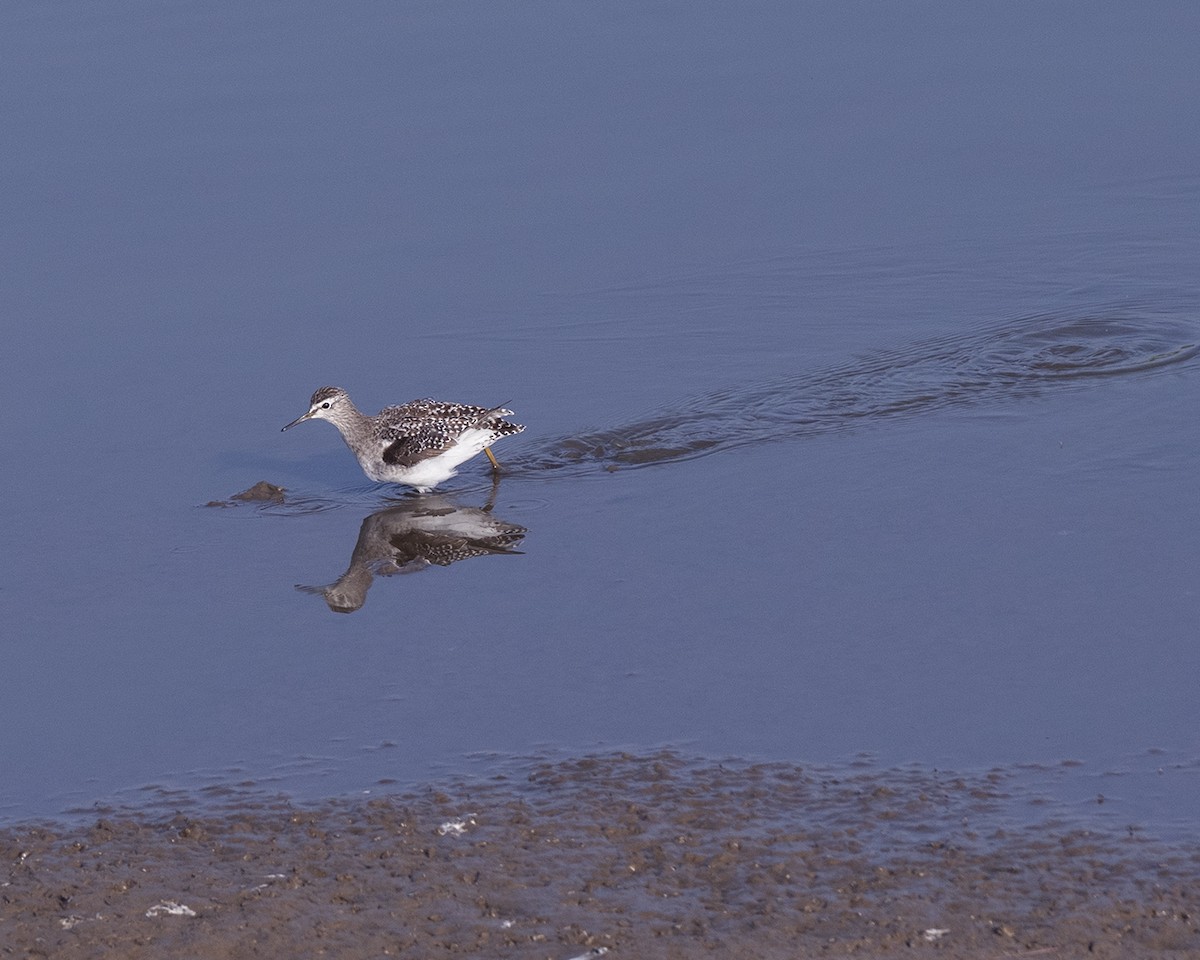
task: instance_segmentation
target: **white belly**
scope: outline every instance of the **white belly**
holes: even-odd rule
[[[380,482],[402,483],[413,487],[424,493],[457,474],[457,467],[478,454],[496,439],[495,433],[489,430],[472,429],[464,432],[455,444],[437,456],[428,458],[410,466],[393,465],[384,463],[381,458],[364,462],[360,459],[364,472],[373,480]]]

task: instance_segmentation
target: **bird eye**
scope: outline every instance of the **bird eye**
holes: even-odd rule
[[[327,401],[322,404],[322,408],[325,409],[329,409],[331,406],[330,402]]]

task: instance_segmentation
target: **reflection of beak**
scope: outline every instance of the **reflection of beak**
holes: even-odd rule
[[[286,430],[308,419],[313,415],[311,410],[281,428],[281,432]]]

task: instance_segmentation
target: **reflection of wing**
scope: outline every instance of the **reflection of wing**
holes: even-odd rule
[[[487,555],[502,554],[520,554],[514,547],[524,539],[525,529],[512,525],[513,529],[475,538],[431,534],[416,529],[393,537],[390,541],[398,556],[410,559],[421,558],[435,565],[448,566],[458,561]]]

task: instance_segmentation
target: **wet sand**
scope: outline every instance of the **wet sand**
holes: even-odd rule
[[[460,780],[387,796],[304,805],[238,793],[164,801],[174,810],[100,811],[85,821],[0,828],[0,956],[160,958],[458,956],[562,959],[606,955],[615,958],[890,956],[996,957],[1200,957],[1200,848],[1081,828],[1060,819],[1031,825],[1004,774],[965,778],[926,771],[810,771],[789,765],[695,763],[667,753],[538,763],[486,780]]]

